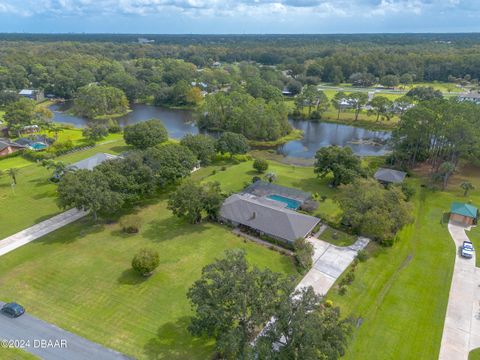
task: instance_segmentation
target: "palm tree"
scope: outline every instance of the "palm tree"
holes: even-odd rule
[[[446,189],[450,175],[454,172],[455,168],[455,165],[451,162],[447,162],[449,161],[442,163],[439,169],[441,174],[443,175],[443,189]]]
[[[272,172],[268,172],[270,173],[265,174],[264,178],[270,183],[271,183],[275,181],[276,181],[277,177],[278,176],[274,173]]]
[[[61,161],[48,160],[44,160],[41,165],[48,169],[53,169],[53,178],[59,180],[64,174],[64,173],[68,171],[66,164]]]
[[[475,189],[474,185],[470,182],[469,181],[465,181],[461,183],[460,187],[464,190],[464,194],[462,194],[466,197],[467,196],[469,191]]]
[[[14,185],[18,184],[17,183],[17,181],[16,176],[17,176],[19,172],[18,169],[14,168],[9,168],[7,172],[8,174],[12,179]]]

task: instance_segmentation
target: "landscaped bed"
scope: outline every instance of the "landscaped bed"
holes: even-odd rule
[[[328,227],[320,234],[319,238],[332,244],[338,246],[349,246],[356,242],[357,237],[353,235],[348,234],[342,231]]]

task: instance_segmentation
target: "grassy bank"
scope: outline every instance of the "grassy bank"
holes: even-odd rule
[[[303,133],[301,130],[297,129],[293,129],[289,134],[278,139],[273,141],[261,141],[249,140],[249,144],[251,147],[258,148],[272,148],[286,143],[293,140],[297,140],[302,138],[303,137]]]
[[[345,359],[358,359],[369,353],[369,359],[437,359],[440,345],[456,250],[448,231],[447,225],[441,223],[442,216],[450,207],[451,201],[462,201],[462,193],[458,183],[467,178],[475,184],[480,186],[479,170],[460,169],[461,176],[455,176],[446,191],[433,191],[420,187],[421,179],[417,178],[412,180],[416,185],[417,193],[415,200],[415,222],[401,231],[395,244],[392,248],[371,247],[373,256],[366,262],[358,264],[355,280],[344,296],[339,295],[336,289],[332,289],[327,297],[340,307],[344,316],[351,315],[357,319],[361,318],[361,325],[356,329]],[[480,194],[475,190],[470,197],[474,204],[480,203]],[[474,229],[469,235],[474,234],[477,238],[480,230]]]

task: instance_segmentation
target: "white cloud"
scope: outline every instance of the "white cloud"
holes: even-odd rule
[[[476,0],[236,0],[114,0],[25,0],[21,1],[11,0],[0,0],[0,13],[8,13],[25,16],[32,16],[39,14],[46,16],[60,17],[117,14],[147,16],[168,13],[177,13],[189,16],[245,16],[270,17],[280,14],[284,15],[311,14],[321,17],[333,16],[350,17],[355,17],[387,16],[401,13],[417,15],[430,11],[438,12],[469,9],[479,10],[475,6]]]

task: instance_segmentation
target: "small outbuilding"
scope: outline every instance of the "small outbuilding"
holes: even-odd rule
[[[471,226],[477,224],[478,216],[478,210],[475,206],[468,204],[456,202],[451,204],[450,217],[450,221],[466,226]]]
[[[385,168],[381,168],[377,170],[378,171],[374,174],[374,178],[378,181],[384,184],[399,184],[403,182],[406,176],[406,173],[404,172],[392,169]]]

